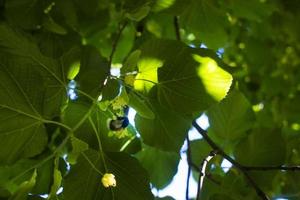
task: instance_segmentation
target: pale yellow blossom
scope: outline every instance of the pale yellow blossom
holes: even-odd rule
[[[103,186],[107,188],[113,186],[111,187],[116,187],[116,180],[114,174],[110,173],[105,173],[102,178],[101,181],[103,185]]]

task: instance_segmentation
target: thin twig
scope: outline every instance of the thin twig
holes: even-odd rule
[[[243,166],[244,170],[251,171],[266,171],[275,170],[292,171],[300,171],[300,166]]]
[[[174,26],[176,35],[176,39],[179,41],[181,41],[180,30],[179,21],[179,17],[178,16],[174,16],[174,20],[173,23],[174,21]]]
[[[186,185],[186,200],[189,200],[189,186],[191,171],[191,166],[188,164],[187,182]],[[186,137],[187,145],[187,162],[190,163],[191,163],[191,153],[190,142],[189,135],[188,133]]]
[[[192,124],[196,129],[202,136],[211,147],[218,152],[218,154],[230,162],[238,169],[242,172],[248,181],[248,182],[255,190],[257,194],[261,199],[265,200],[269,200],[268,196],[262,191],[252,178],[247,172],[241,164],[237,162],[224,152],[217,144],[213,142],[209,136],[208,136],[206,131],[201,128],[196,122],[197,121],[193,121]]]
[[[126,26],[127,26],[128,22],[129,21],[125,21],[123,25],[119,24],[119,29],[116,37],[114,41],[113,41],[111,54],[110,54],[108,62],[109,69],[111,66],[114,54],[116,50],[117,46],[118,43],[122,33]]]
[[[110,76],[110,71],[113,59],[113,57],[115,53],[117,46],[118,43],[123,31],[127,25],[128,23],[128,21],[125,21],[123,25],[119,24],[118,31],[116,37],[113,42],[112,44],[112,48],[108,61],[108,66],[109,70],[107,72],[105,80],[103,82],[100,87],[100,88],[101,93],[103,89],[107,80]]]
[[[216,153],[217,152],[213,151],[205,158],[204,158],[201,164],[199,177],[198,182],[197,196],[197,200],[200,200],[200,195],[203,184],[204,179],[206,175],[206,167],[209,162],[216,154]]]

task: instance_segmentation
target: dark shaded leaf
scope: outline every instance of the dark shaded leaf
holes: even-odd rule
[[[157,101],[150,101],[153,113],[155,114],[155,118],[151,119],[145,118],[137,114],[135,118],[135,122],[137,129],[141,135],[145,144],[161,149],[161,150],[178,152],[182,145],[186,134],[190,127],[190,123],[188,119],[178,114],[173,111],[159,105]]]
[[[106,188],[102,185],[101,180],[102,176],[98,173],[95,170],[85,158],[81,156],[76,165],[71,170],[64,183],[64,198],[76,200],[99,198],[105,200],[105,199],[112,200],[112,195],[117,199],[130,199],[134,200],[147,199],[154,199],[151,193],[146,171],[140,166],[137,160],[124,153],[108,153],[105,157],[105,161],[107,166],[108,172],[114,174],[116,179],[116,187],[112,188]],[[86,152],[86,156],[101,173],[104,173],[104,165],[101,158],[101,154],[95,151],[89,150],[91,151]]]
[[[283,164],[285,160],[286,154],[286,145],[284,139],[281,134],[280,130],[276,129],[254,129],[252,133],[248,137],[244,139],[236,146],[234,154],[238,162],[244,165],[253,166],[275,166]]]
[[[228,37],[225,31],[226,17],[224,12],[217,7],[216,1],[203,0],[192,0],[184,10],[181,16],[182,22],[188,31],[194,33],[199,39],[201,41],[209,47],[216,49],[222,47],[226,44],[227,38]]]
[[[10,1],[5,1],[5,17],[12,23],[26,29],[37,29],[41,24],[44,13],[44,9],[45,9],[47,5],[42,1],[30,0],[8,0]]]
[[[100,90],[105,80],[109,74],[109,67],[107,63],[97,50],[96,48],[89,46],[87,46],[83,48],[81,57],[80,68],[79,74],[77,76],[75,80],[78,82],[79,86],[78,88],[88,94],[96,98],[100,95]]]
[[[253,126],[254,122],[254,114],[251,106],[245,97],[239,91],[234,91],[227,96],[223,101],[216,105],[210,108],[207,113],[209,120],[210,128],[216,135],[224,140],[237,140],[241,138],[246,136],[248,130]]]
[[[177,171],[177,167],[179,163],[180,156],[178,154],[171,152],[165,152],[152,147],[147,146],[143,148],[141,152],[140,152],[136,155],[142,166],[148,171],[150,178],[150,180],[154,187],[158,189],[161,189],[168,185]]]

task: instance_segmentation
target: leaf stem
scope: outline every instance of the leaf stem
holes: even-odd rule
[[[73,130],[72,129],[71,127],[67,126],[67,125],[56,121],[48,120],[43,120],[43,123],[50,124],[54,124],[62,127],[68,130],[69,131]]]
[[[91,96],[83,91],[77,88],[75,90],[80,94],[81,94],[86,97],[92,101],[93,101],[97,100]]]
[[[92,126],[93,129],[98,142],[99,149],[103,163],[105,170],[105,172],[108,172],[108,170],[105,159],[104,154],[103,147],[102,149],[102,144],[100,138],[99,134],[98,136],[98,131],[94,123],[91,118],[92,117],[89,117],[89,121]]]
[[[92,162],[86,155],[84,152],[81,152],[81,153],[83,156],[88,162],[93,169],[102,176],[103,176],[103,173],[98,170],[97,168]]]

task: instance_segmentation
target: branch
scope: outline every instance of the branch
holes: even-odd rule
[[[117,35],[114,41],[113,41],[111,54],[110,54],[108,62],[109,68],[111,68],[111,66],[114,54],[116,50],[117,46],[118,43],[121,35],[126,26],[127,26],[128,22],[126,20],[123,25],[119,24],[119,29],[117,33]]]
[[[205,170],[206,172],[206,167],[209,162],[216,154],[215,150],[214,152],[213,150],[206,158],[205,157],[203,161],[202,161],[200,169],[201,169],[199,176],[198,183],[197,196],[197,200],[200,200],[200,194],[203,184],[204,179],[206,175]]]
[[[189,135],[188,133],[186,137],[187,145],[187,154],[188,170],[187,176],[186,191],[186,200],[189,200],[189,186],[191,171],[191,166],[188,164],[191,163],[191,151],[190,144]]]
[[[243,166],[244,170],[251,171],[264,171],[275,170],[292,171],[300,171],[300,166]]]
[[[181,41],[180,30],[179,21],[179,17],[178,16],[174,16],[174,22],[173,20],[176,35],[176,39],[179,41]]]
[[[248,182],[255,190],[257,194],[261,199],[265,200],[269,200],[268,196],[263,192],[251,177],[240,163],[237,162],[228,155],[215,143],[211,139],[207,134],[207,132],[200,127],[196,122],[197,121],[193,121],[192,124],[196,129],[202,136],[206,141],[217,153],[230,162],[238,169],[242,172],[248,181]]]
[[[127,26],[128,22],[126,20],[123,25],[119,24],[117,35],[115,39],[112,44],[112,48],[109,58],[108,62],[108,66],[109,70],[107,72],[105,80],[103,82],[100,87],[100,88],[101,93],[104,87],[108,77],[109,77],[110,73],[110,71],[111,67],[114,54],[116,50],[117,46],[118,43],[122,33],[126,26]]]

